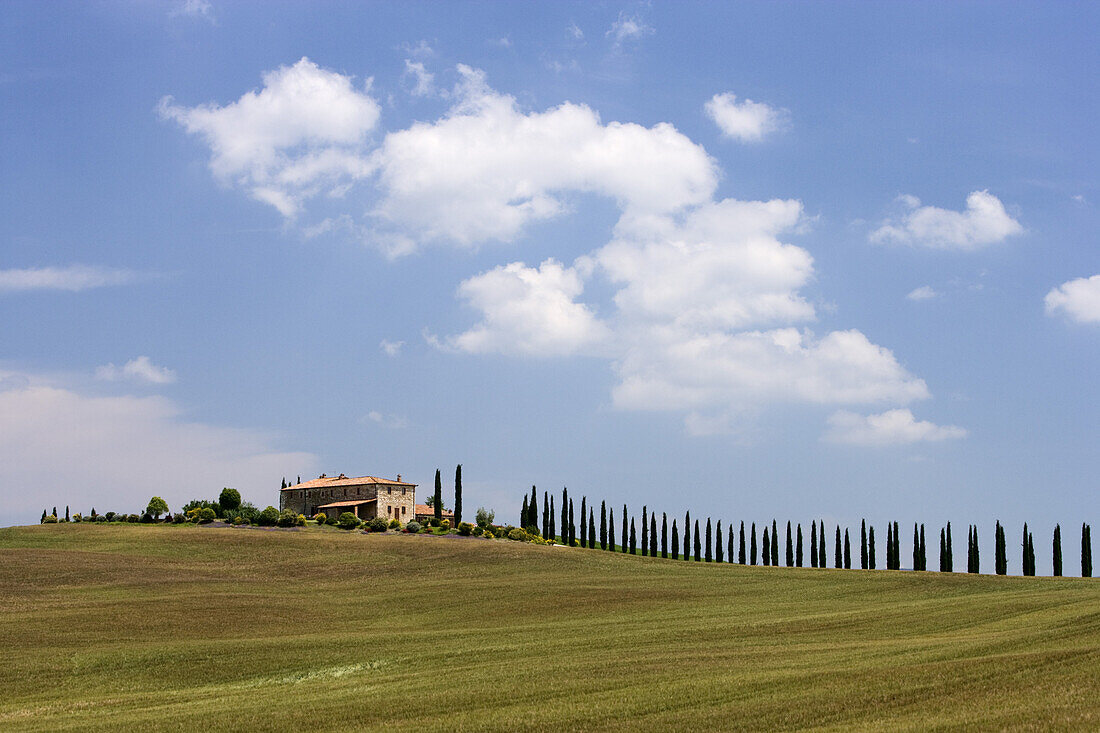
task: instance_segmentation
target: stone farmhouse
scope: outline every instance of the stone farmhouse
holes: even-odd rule
[[[324,474],[317,478],[281,489],[279,506],[280,510],[287,509],[309,516],[322,512],[331,517],[337,517],[344,512],[351,512],[363,521],[379,517],[398,520],[403,523],[413,519],[415,512],[415,484],[403,482],[399,473],[396,480],[371,476],[349,477],[342,474],[336,477],[328,477]]]

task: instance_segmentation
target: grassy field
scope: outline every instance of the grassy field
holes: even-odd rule
[[[1100,582],[1089,580],[720,566],[469,538],[350,534],[329,528],[275,530],[129,525],[49,525],[0,530],[0,728],[52,731],[75,729],[337,729],[397,726],[424,729],[637,730],[648,729],[1100,729]]]

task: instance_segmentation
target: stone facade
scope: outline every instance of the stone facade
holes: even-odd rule
[[[369,476],[357,477],[328,477],[323,474],[318,478],[281,489],[279,507],[310,516],[322,511],[335,518],[345,511],[350,511],[365,521],[380,516],[387,519],[397,519],[403,523],[413,519],[415,510],[415,490],[417,485],[397,480]]]

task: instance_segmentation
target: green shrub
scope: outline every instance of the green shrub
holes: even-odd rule
[[[405,526],[405,531],[411,533],[416,533],[420,531],[421,527],[420,523],[414,520],[410,520]]]
[[[481,528],[482,536],[488,539],[493,539],[495,536],[493,530],[489,527]]]
[[[314,521],[320,526],[325,524],[327,520],[327,515],[323,512],[317,512],[313,517]]]
[[[325,523],[330,526],[334,526],[338,525],[338,519],[335,517],[326,517]]]
[[[338,519],[338,525],[341,529],[350,530],[354,529],[360,526],[361,523],[358,517],[352,512],[342,512]]]
[[[154,518],[150,513],[146,512],[140,516],[139,521],[141,523],[154,523]]]
[[[272,506],[269,506],[260,512],[256,523],[261,526],[275,526],[278,522],[280,518],[280,512]]]
[[[129,523],[139,523],[140,519],[139,515],[135,514],[128,514],[125,520]]]
[[[196,521],[201,524],[211,523],[216,517],[215,511],[209,507],[204,507],[196,510]]]
[[[93,521],[98,522],[108,522],[106,515],[98,515],[94,517]],[[176,514],[176,521],[179,522],[183,521],[182,515]]]
[[[371,532],[384,532],[389,528],[389,524],[383,517],[377,517],[370,520],[367,526]]]
[[[51,514],[45,517],[45,519],[41,520],[41,523],[58,523],[58,518]]]
[[[450,520],[444,518],[440,523],[440,527],[445,530],[449,530],[451,526]]]
[[[458,524],[457,530],[459,534],[463,536],[470,536],[474,527],[471,523],[466,522],[462,522]]]
[[[106,521],[114,521],[118,515],[114,511],[109,511],[103,515],[106,519]]]
[[[493,511],[485,509],[484,507],[479,507],[476,513],[476,524],[484,528],[492,525],[495,519],[495,515]]]
[[[290,527],[297,526],[298,513],[290,509],[286,509],[279,513],[276,523],[280,527]]]
[[[76,513],[72,515],[72,517],[71,521],[75,523],[78,523],[84,520],[80,513]]]
[[[241,497],[238,490],[231,488],[223,488],[219,496],[218,503],[221,508],[228,512],[238,509],[241,505]]]
[[[389,529],[394,529],[396,530],[401,528],[401,522],[395,518],[390,520],[388,525]]]
[[[471,534],[476,537],[482,535],[485,530],[481,527],[477,525],[474,525],[471,531]],[[459,529],[461,533],[461,523]]]
[[[238,515],[233,520],[233,524],[238,526],[246,524],[246,520],[242,516]]]
[[[441,520],[435,517],[431,517],[429,520],[429,525],[432,527],[441,527]]]
[[[514,528],[508,532],[507,537],[509,540],[518,541],[526,541],[528,537],[527,533],[523,530],[519,528]]]
[[[304,514],[298,514],[297,517],[296,526],[305,526],[307,520]]]

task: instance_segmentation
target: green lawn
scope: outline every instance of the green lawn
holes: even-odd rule
[[[333,529],[274,530],[132,525],[47,525],[0,530],[0,727],[50,731],[73,729],[336,729],[399,726],[426,729],[618,730],[1031,728],[1100,729],[1100,583],[1090,580],[748,567],[699,563],[468,538],[346,533]]]

